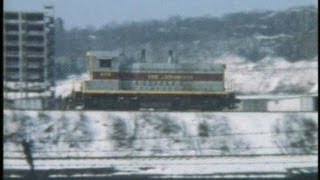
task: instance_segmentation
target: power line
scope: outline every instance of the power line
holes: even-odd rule
[[[233,133],[213,134],[208,134],[208,136],[192,136],[174,137],[175,136],[167,137],[141,137],[131,140],[142,140],[153,139],[151,140],[158,139],[176,139],[195,138],[200,138],[204,139],[207,138],[211,138],[223,136],[237,136],[256,135],[275,135],[291,133],[306,132],[310,132],[310,131],[314,132],[315,131],[319,131],[316,129],[307,129],[303,130],[292,130],[288,131],[272,132],[255,132],[237,133]],[[131,137],[118,137],[115,139],[99,139],[93,140],[87,139],[67,140],[65,140],[53,141],[57,143],[60,142],[88,142],[107,141],[116,141],[127,140]],[[21,141],[7,141],[3,143],[21,143]]]
[[[282,71],[299,70],[308,70],[312,69],[316,70],[319,68],[317,67],[311,66],[299,67],[295,67],[279,68],[275,68],[264,66],[256,66],[252,67],[227,67],[226,73],[231,72],[229,73],[234,72],[230,70],[232,69],[233,70],[239,71],[237,70],[244,70],[249,72],[250,71],[255,71],[260,72],[266,70]]]
[[[202,162],[198,162],[178,163],[169,163],[168,161],[168,164],[173,165],[184,165],[182,166],[189,165],[203,165],[216,164],[214,165],[223,164],[285,164],[300,163],[298,164],[305,163],[317,163],[317,161],[303,160],[305,161],[273,161],[263,160],[265,161],[246,162],[234,162],[230,161],[220,162],[206,162],[208,163]],[[158,157],[153,157],[147,156],[149,157],[119,157],[119,159],[133,159],[137,158],[142,159],[142,158],[153,159],[168,158],[173,159],[186,158],[188,157]],[[90,158],[91,157],[85,158],[81,157],[76,157],[78,158],[64,158],[62,159],[77,160],[92,160],[97,159],[101,160],[105,159],[106,160],[111,159],[109,158],[102,157]],[[81,164],[72,164],[74,165],[70,165],[74,167],[81,166],[85,166]],[[135,164],[129,164],[129,163],[124,166],[138,166]],[[52,158],[52,160],[58,160],[62,158],[60,158]],[[60,165],[54,165],[52,166],[61,167],[61,165]],[[198,158],[200,157],[197,157],[193,156],[193,157]],[[203,157],[206,158],[211,158],[209,157]],[[49,160],[50,160],[50,158],[46,158]],[[46,159],[45,157],[43,160]],[[233,157],[236,158],[238,157]],[[37,159],[40,160],[42,159]]]
[[[54,151],[48,150],[50,151],[40,149],[33,153],[37,153],[42,154],[39,152],[52,153],[89,153],[94,152],[98,153],[105,152],[139,152],[158,151],[198,151],[198,149],[191,148],[189,149],[168,148],[164,149],[158,148],[155,148],[151,149],[144,150],[128,149],[113,149],[93,150],[80,150],[76,151],[72,150],[64,150],[58,151],[60,150]],[[262,149],[279,149],[279,147],[277,146],[266,146],[248,147],[230,146],[225,149],[223,147],[213,148],[200,148],[200,150],[214,150],[225,151],[234,149],[243,150]],[[297,147],[287,146],[282,146],[283,148],[290,149],[300,149],[306,147],[318,147],[318,145],[306,145]],[[24,152],[20,150],[15,150],[13,151],[4,151],[4,153],[7,152],[13,152],[17,153]]]
[[[39,159],[54,159],[65,158],[86,159],[98,159],[100,158],[105,159],[109,159],[130,158],[212,158],[216,157],[219,158],[242,157],[268,157],[272,156],[277,157],[277,156],[282,157],[286,157],[307,156],[316,156],[319,154],[315,153],[304,153],[300,152],[300,153],[251,153],[239,153],[217,154],[202,154],[198,155],[192,154],[182,154],[184,155],[178,154],[158,154],[146,155],[142,154],[128,155],[129,154],[123,155],[99,156],[95,155],[96,156],[80,156],[82,155],[72,156],[69,155],[65,156],[34,156],[34,158]],[[25,160],[25,156],[4,156],[4,158],[9,159],[21,159]]]

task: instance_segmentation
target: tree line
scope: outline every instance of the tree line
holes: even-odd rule
[[[317,55],[317,9],[313,6],[299,7],[289,9],[282,11],[264,11],[242,12],[225,15],[221,17],[213,17],[209,16],[197,17],[185,17],[177,16],[171,17],[166,20],[152,20],[140,22],[134,22],[118,24],[107,24],[100,28],[96,28],[89,26],[83,28],[75,27],[71,29],[65,29],[63,19],[57,18],[55,22],[56,62],[56,78],[61,79],[71,74],[78,74],[86,71],[87,67],[85,57],[86,50],[119,50],[124,52],[133,58],[138,58],[141,49],[146,49],[148,59],[159,62],[167,60],[167,51],[172,49],[177,57],[185,61],[205,61],[216,58],[224,54],[234,54],[245,58],[252,61],[258,61],[267,56],[272,56],[283,57],[291,61],[296,61],[304,59],[310,59]]]

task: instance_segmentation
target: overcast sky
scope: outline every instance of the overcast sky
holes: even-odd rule
[[[313,5],[318,6],[317,0],[4,0],[4,10],[11,10],[38,11],[43,11],[43,5],[50,3],[55,6],[55,16],[63,18],[65,22],[65,27],[69,29],[76,26],[84,27],[88,25],[91,25],[95,27],[100,27],[108,23],[115,22],[120,23],[134,21],[138,21],[154,19],[165,19],[171,16],[179,15],[183,17],[191,17],[208,15],[213,16],[220,16],[227,13],[241,11],[264,10],[277,10],[286,9],[290,7],[305,5]]]

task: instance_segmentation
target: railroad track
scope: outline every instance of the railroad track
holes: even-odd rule
[[[216,177],[223,177],[230,175],[245,177],[257,177],[276,176],[283,177],[287,176],[288,170],[294,168],[317,167],[318,158],[317,155],[253,155],[251,156],[248,155],[244,156],[153,156],[117,157],[97,157],[93,158],[77,157],[67,157],[59,158],[55,157],[49,158],[34,158],[35,171],[38,175],[54,178],[63,178],[88,177],[93,178],[116,176],[120,174],[131,175],[146,176],[151,177],[156,176],[163,177],[167,176],[186,177],[192,177],[196,176],[203,177],[207,176]],[[24,158],[4,158],[4,169],[5,177],[21,176],[25,176],[30,173],[29,166]]]

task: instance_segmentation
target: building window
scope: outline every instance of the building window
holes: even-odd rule
[[[111,59],[100,59],[99,62],[99,66],[103,68],[110,68],[111,66]]]

